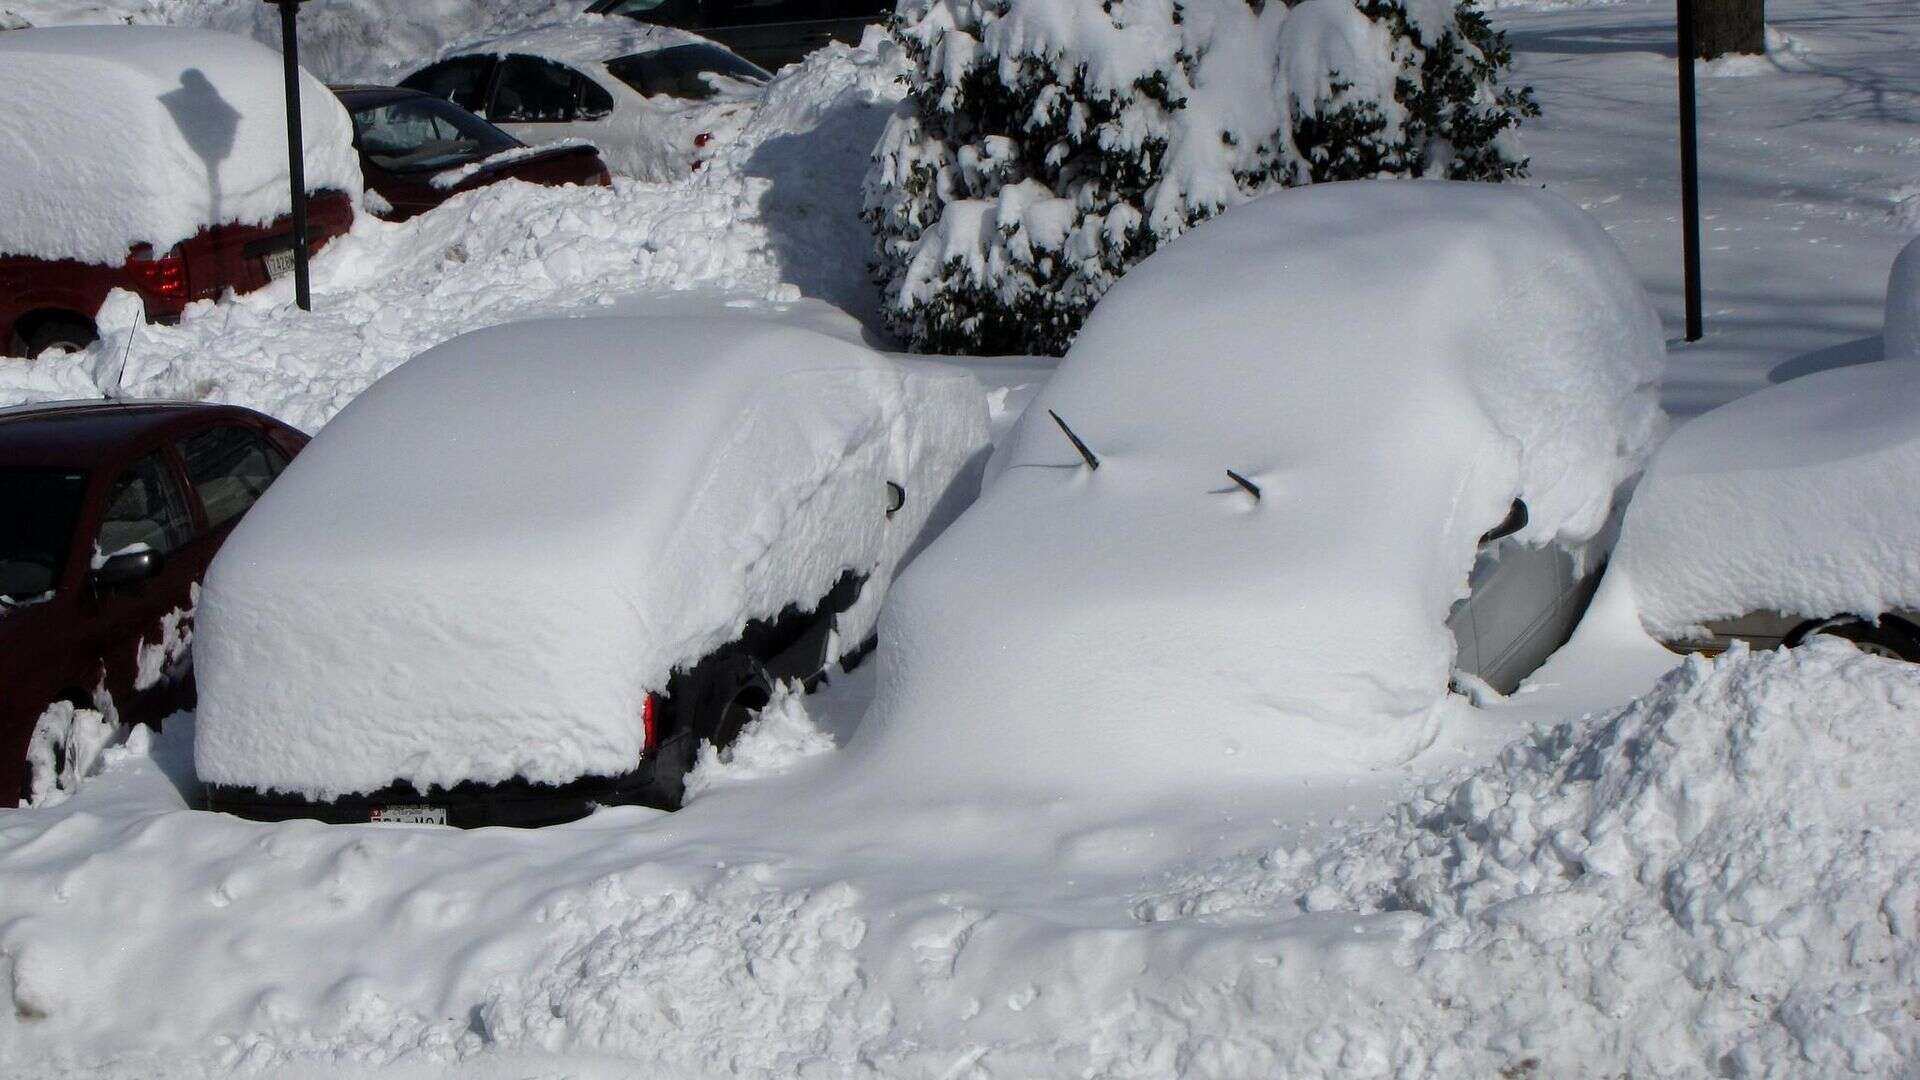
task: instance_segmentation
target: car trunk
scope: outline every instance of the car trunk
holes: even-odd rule
[[[229,288],[242,293],[261,288],[275,278],[267,265],[270,256],[292,250],[292,215],[284,215],[268,225],[226,225],[208,229],[179,246],[186,261],[189,290],[192,299],[217,299]],[[318,251],[326,242],[350,229],[352,221],[352,204],[346,195],[336,192],[316,193],[308,203],[309,251]],[[280,277],[291,272],[291,262],[285,263]]]

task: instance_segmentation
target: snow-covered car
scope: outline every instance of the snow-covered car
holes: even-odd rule
[[[699,32],[765,69],[776,70],[833,41],[857,46],[868,27],[882,25],[895,9],[895,0],[760,0],[754,3],[738,3],[727,0],[594,0],[586,9],[588,13],[622,17]]]
[[[1518,185],[1367,181],[1288,190],[1227,211],[1153,254],[1103,296],[1053,376],[992,456],[981,497],[900,579],[880,629],[893,655],[853,749],[937,772],[926,783],[973,782],[959,763],[981,760],[1003,780],[1042,791],[1089,776],[1110,784],[1213,783],[1399,760],[1428,744],[1449,705],[1449,681],[1510,687],[1570,632],[1603,560],[1618,487],[1635,474],[1665,424],[1655,394],[1665,355],[1658,318],[1619,249],[1595,221],[1558,197]]]
[[[684,317],[541,320],[477,331],[419,355],[365,391],[324,428],[214,563],[202,598],[196,653],[200,695],[194,755],[212,807],[255,817],[535,825],[577,816],[596,803],[675,805],[699,742],[725,746],[778,682],[812,680],[830,664],[863,654],[894,570],[969,499],[987,440],[985,397],[967,372],[893,361],[859,345],[766,321]]]
[[[1817,372],[1764,389],[1705,413],[1679,427],[1653,458],[1625,516],[1612,573],[1628,591],[1645,629],[1675,651],[1720,652],[1738,639],[1758,649],[1797,644],[1816,634],[1846,638],[1873,652],[1920,662],[1920,431],[1920,369],[1910,357]]]
[[[370,211],[388,220],[404,220],[434,207],[460,193],[510,179],[550,186],[610,184],[610,176],[596,149],[588,143],[560,143],[534,149],[451,101],[402,88],[377,86],[342,86],[333,88],[352,118],[355,148],[360,155]]]
[[[151,320],[175,319],[194,301],[255,289],[294,271],[282,58],[252,40],[216,32],[150,26],[25,29],[0,35],[0,187],[0,353],[33,356],[52,348],[80,349],[97,338],[96,311],[114,287],[138,293]],[[347,114],[320,83],[302,72],[302,114],[309,207],[309,246],[315,250],[350,227],[362,182]]]
[[[741,130],[770,75],[711,41],[674,29],[594,17],[528,30],[450,49],[442,59],[407,76],[399,85],[453,101],[533,146],[577,138],[595,144],[614,171],[657,182],[683,178]]]
[[[74,402],[0,409],[0,650],[0,806],[39,801],[70,786],[117,723],[156,725],[178,708],[192,708],[191,651],[195,592],[211,558],[235,524],[306,442],[304,434],[248,409],[207,404]]]

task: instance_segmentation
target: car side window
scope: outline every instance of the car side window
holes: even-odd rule
[[[110,556],[141,544],[162,555],[171,552],[190,536],[191,526],[186,501],[163,454],[156,451],[141,459],[115,480],[110,488],[94,544],[99,556]]]
[[[487,82],[495,60],[491,57],[469,55],[429,66],[401,81],[400,86],[450,101],[472,112],[479,112],[483,109]]]
[[[577,73],[562,65],[531,56],[516,55],[505,58],[495,90],[489,118],[495,122],[523,123],[567,122],[574,118]]]
[[[614,108],[613,99],[607,91],[592,80],[583,75],[578,77],[578,101],[576,119],[581,121],[598,120],[610,115]]]
[[[237,517],[249,509],[286,465],[286,457],[262,436],[245,428],[233,426],[220,426],[183,438],[180,443],[190,481],[200,499],[210,527],[216,527]]]

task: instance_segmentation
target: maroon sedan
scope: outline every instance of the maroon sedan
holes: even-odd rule
[[[353,119],[355,146],[360,155],[370,210],[389,220],[404,220],[434,207],[457,194],[510,178],[553,187],[569,184],[607,186],[612,180],[596,148],[580,143],[531,148],[485,120],[451,102],[418,91],[395,87],[347,86],[334,89]]]
[[[207,228],[163,253],[142,244],[132,248],[119,266],[0,253],[0,354],[34,357],[49,349],[80,350],[96,340],[95,314],[111,289],[123,288],[141,295],[149,319],[166,323],[178,319],[187,305],[199,299],[217,299],[229,289],[244,294],[293,272],[292,218],[288,214],[265,226],[228,223]],[[338,192],[318,192],[309,202],[309,250],[315,251],[351,227],[353,211],[349,196]]]
[[[308,440],[299,431],[245,408],[205,404],[86,402],[0,408],[0,657],[0,808],[60,782],[81,735],[64,730],[79,710],[96,710],[112,722],[157,725],[174,710],[193,707],[190,644],[199,581],[218,547],[240,518]]]

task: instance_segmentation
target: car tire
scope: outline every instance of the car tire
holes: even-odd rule
[[[1788,648],[1796,647],[1815,637],[1833,637],[1851,642],[1862,651],[1870,654],[1920,664],[1920,628],[1893,615],[1882,615],[1877,622],[1850,615],[1818,620],[1812,620],[1794,629],[1782,643]]]
[[[753,664],[747,678],[722,705],[708,737],[717,750],[725,750],[734,744],[746,724],[771,701],[771,687],[763,671],[758,664]]]
[[[51,318],[43,321],[29,333],[22,336],[25,357],[38,358],[49,351],[57,349],[72,353],[80,352],[98,339],[97,329],[89,322],[70,318]]]

